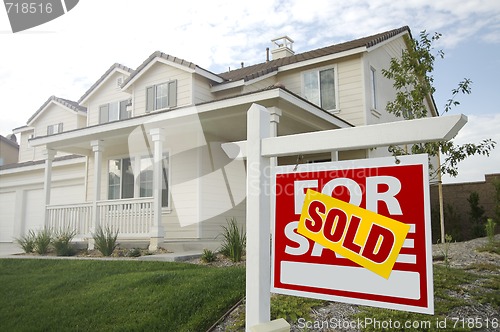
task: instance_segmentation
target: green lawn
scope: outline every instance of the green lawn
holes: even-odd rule
[[[176,263],[129,261],[13,259],[2,259],[0,263],[0,326],[3,331],[204,331],[214,323],[223,313],[244,296],[245,286],[245,272],[243,268],[236,267],[226,268],[213,268],[190,264]]]

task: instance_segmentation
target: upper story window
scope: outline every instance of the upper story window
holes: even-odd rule
[[[121,101],[113,102],[99,106],[99,123],[105,123],[120,120],[126,119],[130,117],[129,113],[127,110],[127,105],[129,104],[129,100],[125,100]]]
[[[333,110],[337,109],[337,89],[335,67],[305,72],[303,75],[303,87],[304,97],[311,102],[326,110]]]
[[[47,135],[51,135],[55,134],[60,133],[63,131],[63,123],[57,123],[59,124],[48,125],[47,128]]]
[[[376,70],[372,67],[370,67],[370,74],[371,102],[371,108],[372,110],[376,110],[377,108],[377,93],[376,74]]]
[[[146,87],[146,112],[150,112],[156,110],[170,108],[175,107],[177,103],[177,80],[173,80],[168,82]]]

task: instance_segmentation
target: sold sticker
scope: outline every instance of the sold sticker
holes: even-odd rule
[[[313,190],[308,189],[305,198],[297,230],[298,233],[324,246],[381,276],[388,279],[407,235],[410,229],[410,225],[398,221],[359,207]]]

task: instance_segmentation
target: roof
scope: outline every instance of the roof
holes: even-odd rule
[[[114,63],[93,85],[82,95],[78,101],[78,103],[82,103],[90,94],[92,94],[97,87],[114,71],[118,69],[125,71],[129,73],[133,73],[135,71],[134,70],[128,67],[118,63]]]
[[[9,145],[10,145],[15,148],[19,149],[19,144],[16,142],[18,141],[14,141],[8,138],[1,135],[0,136],[0,141],[2,141]]]
[[[78,113],[86,113],[86,108],[80,105],[76,102],[70,100],[57,97],[53,95],[53,96],[49,97],[45,103],[29,118],[27,122],[28,124],[38,117],[45,108],[52,102],[57,102],[71,110]]]
[[[410,30],[408,26],[403,26],[403,27],[387,31],[358,39],[313,50],[291,56],[285,57],[246,67],[241,68],[218,74],[227,81],[234,81],[243,80],[247,81],[274,71],[277,71],[279,67],[338,53],[362,47],[369,48],[398,35],[404,32],[410,33]]]
[[[32,161],[27,161],[25,162],[8,164],[0,166],[0,171],[5,170],[19,168],[37,165],[43,164],[46,163],[44,159],[40,160]],[[81,158],[83,158],[83,156],[77,155],[65,155],[67,156],[55,157],[53,161],[55,162],[74,159]]]
[[[156,59],[163,59],[174,64],[176,64],[189,70],[194,71],[202,72],[211,76],[212,79],[216,79],[221,82],[224,80],[220,76],[197,65],[191,62],[178,57],[173,56],[159,51],[155,51],[134,71],[132,73],[123,83],[124,88],[134,80],[141,75],[144,69],[151,63]]]

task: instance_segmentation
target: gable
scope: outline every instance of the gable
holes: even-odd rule
[[[79,100],[78,103],[82,104],[86,104],[88,100],[91,96],[102,88],[104,84],[110,80],[115,79],[114,83],[117,84],[116,78],[115,74],[121,75],[121,80],[118,85],[119,85],[120,89],[133,71],[133,70],[129,68],[118,63],[115,63],[89,88]]]

